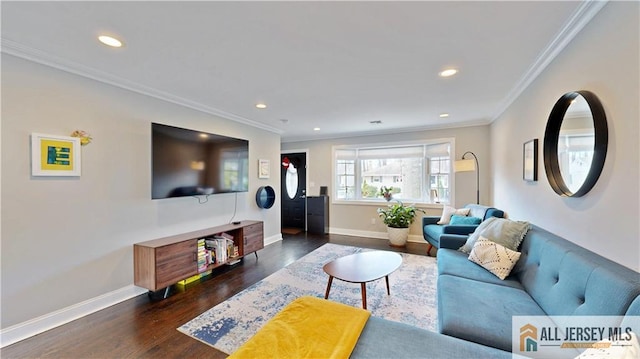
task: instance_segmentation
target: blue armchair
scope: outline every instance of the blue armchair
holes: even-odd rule
[[[466,242],[468,235],[474,232],[478,225],[440,225],[436,223],[440,220],[440,216],[426,216],[422,218],[423,232],[423,237],[428,243],[427,255],[433,247],[440,248],[458,249]],[[483,221],[491,217],[504,218],[504,211],[495,208],[482,205],[473,204],[469,204],[464,207],[470,209],[468,216],[480,218]]]

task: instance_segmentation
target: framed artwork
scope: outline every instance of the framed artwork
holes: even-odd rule
[[[538,139],[534,139],[524,143],[523,148],[523,180],[528,181],[537,181],[538,179]]]
[[[270,164],[269,160],[265,159],[259,159],[258,177],[262,179],[262,178],[267,179],[270,177]]]
[[[77,137],[60,136],[32,133],[31,136],[31,157],[32,176],[81,176],[81,139]]]

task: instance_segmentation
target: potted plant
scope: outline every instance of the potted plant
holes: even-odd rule
[[[397,201],[397,203],[388,205],[388,208],[378,208],[377,212],[383,219],[384,224],[387,225],[387,229],[391,246],[401,247],[405,246],[408,238],[409,230],[410,225],[414,222],[417,211],[425,213],[423,210],[415,207],[415,205],[404,205],[401,201]]]
[[[380,195],[384,197],[387,202],[389,202],[392,198],[392,193],[393,189],[392,185],[391,187],[382,186],[380,189],[379,194]]]

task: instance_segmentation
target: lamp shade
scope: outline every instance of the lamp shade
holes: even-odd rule
[[[462,160],[456,160],[454,163],[454,168],[455,172],[475,171],[476,169],[475,161],[472,159],[464,159]]]

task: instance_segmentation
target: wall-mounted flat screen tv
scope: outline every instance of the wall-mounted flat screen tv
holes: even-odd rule
[[[159,199],[186,196],[211,195],[212,194],[248,191],[248,149],[249,145],[247,140],[160,124],[152,122],[152,199]]]

